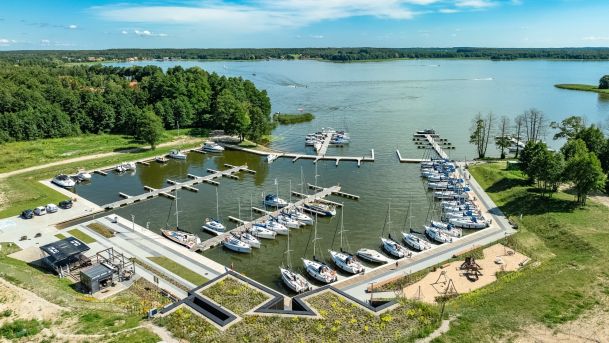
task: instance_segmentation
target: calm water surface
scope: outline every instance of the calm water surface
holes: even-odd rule
[[[347,128],[352,137],[351,145],[344,148],[329,148],[332,154],[362,156],[375,149],[376,161],[358,168],[355,163],[345,162],[336,167],[333,161],[319,162],[317,183],[323,186],[340,184],[344,191],[362,196],[359,201],[329,197],[345,204],[345,225],[351,252],[363,246],[377,249],[389,202],[392,208],[391,216],[394,235],[404,228],[408,203],[412,204],[413,226],[420,228],[429,216],[430,201],[418,174],[418,165],[397,164],[395,150],[398,146],[403,156],[422,157],[422,151],[415,148],[411,141],[412,133],[420,128],[434,128],[458,148],[450,153],[455,158],[473,157],[474,150],[467,142],[472,118],[478,112],[512,116],[532,106],[544,111],[549,120],[560,120],[572,114],[585,115],[589,122],[605,122],[609,117],[609,98],[591,93],[554,89],[554,83],[593,83],[609,69],[609,62],[514,61],[508,62],[442,60],[419,60],[350,64],[340,64],[310,61],[205,62],[190,61],[137,63],[158,65],[164,69],[178,64],[185,68],[195,66],[229,76],[239,76],[249,79],[268,92],[275,112],[296,112],[300,109],[316,114],[314,122],[277,128],[273,134],[279,138],[271,145],[277,149],[313,153],[303,145],[304,134],[326,127]],[[143,193],[143,185],[158,188],[167,185],[166,180],[187,180],[186,174],[207,175],[206,168],[223,169],[224,163],[238,165],[246,163],[258,174],[241,174],[239,180],[222,179],[218,188],[220,216],[231,227],[226,216],[238,216],[240,202],[242,219],[250,218],[249,204],[260,207],[262,193],[275,192],[274,179],[278,180],[280,196],[289,198],[290,181],[294,190],[300,190],[301,168],[306,182],[314,183],[315,167],[311,161],[292,162],[288,159],[279,159],[269,166],[258,156],[228,151],[220,155],[189,154],[187,162],[171,161],[166,165],[139,166],[135,174],[95,176],[91,184],[78,186],[77,193],[101,205],[118,199],[118,191],[133,195]],[[285,262],[286,239],[281,237],[273,241],[263,241],[263,247],[249,255],[238,255],[219,248],[204,253],[209,257],[282,291],[277,267]],[[216,213],[216,187],[203,183],[198,193],[179,191],[180,228],[197,233],[203,238],[210,236],[200,230],[203,219]],[[167,224],[175,225],[174,207],[169,199],[158,198],[117,210],[126,219],[134,214],[136,223],[156,231]],[[300,257],[312,255],[312,247],[307,245],[313,229],[291,230],[294,266],[301,267]],[[319,219],[320,249],[327,257],[339,220],[339,216],[332,219]],[[548,142],[555,147],[560,143],[552,142],[548,131]],[[338,237],[333,245],[338,248]]]

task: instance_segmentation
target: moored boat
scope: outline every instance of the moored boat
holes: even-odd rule
[[[382,246],[385,251],[390,255],[398,259],[411,256],[411,252],[409,251],[404,247],[400,244],[391,239],[389,239],[381,237]]]
[[[162,229],[161,232],[163,235],[165,237],[176,243],[191,249],[201,243],[201,241],[199,237],[193,234],[186,232],[178,230],[174,230]]]
[[[304,210],[312,212],[322,216],[332,216],[336,215],[336,209],[334,206],[322,203],[318,201],[312,201],[314,202],[304,203],[303,208]]]
[[[385,263],[390,262],[388,258],[377,251],[373,249],[364,248],[360,248],[356,253],[357,256],[361,258],[370,262],[379,263]]]
[[[203,226],[202,224],[202,228],[215,234],[218,235],[224,232],[225,231],[225,227],[219,220],[211,218],[205,218]]]
[[[363,265],[352,255],[348,253],[344,252],[340,252],[331,250],[328,250],[334,263],[341,269],[349,273],[354,274],[363,273],[364,269]]]
[[[61,174],[56,176],[56,177],[52,179],[52,183],[53,183],[58,186],[65,188],[70,188],[75,186],[76,182],[67,175],[63,174]]]
[[[264,199],[264,205],[271,207],[282,208],[286,206],[287,206],[287,202],[283,199],[274,194],[267,194]]]
[[[217,153],[223,152],[225,150],[224,147],[223,147],[216,143],[212,141],[205,141],[201,149],[204,151],[208,152]]]
[[[168,155],[170,158],[184,160],[187,158],[186,154],[183,153],[179,150],[171,150]]]
[[[235,237],[231,235],[231,236],[226,237],[222,242],[223,246],[230,250],[241,253],[251,253],[251,246]]]
[[[253,248],[260,248],[261,244],[259,240],[248,232],[241,232],[234,235],[239,239],[239,240],[247,244]]]
[[[406,233],[402,232],[404,243],[411,248],[418,251],[422,251],[430,249],[432,247],[430,243],[410,233]]]
[[[287,268],[279,267],[280,271],[284,284],[293,291],[297,293],[302,293],[307,291],[311,289],[312,287],[309,282],[305,278],[305,277],[300,274],[294,272]]]
[[[324,263],[322,262],[305,259],[302,259],[305,269],[309,275],[320,282],[328,284],[333,282],[337,280],[337,276],[336,272]]]
[[[451,237],[445,233],[440,229],[435,227],[426,226],[425,228],[425,232],[426,236],[430,238],[432,240],[439,243],[452,243],[455,238]]]
[[[248,231],[249,233],[255,237],[265,239],[275,239],[277,234],[276,232],[268,229],[264,227],[256,225],[252,225],[252,226]]]

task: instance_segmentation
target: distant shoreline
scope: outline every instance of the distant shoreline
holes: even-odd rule
[[[571,90],[581,91],[594,92],[600,94],[604,94],[609,95],[609,89],[599,89],[598,86],[583,84],[555,84],[554,86],[557,88]]]

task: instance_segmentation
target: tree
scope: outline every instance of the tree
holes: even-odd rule
[[[560,184],[564,180],[565,162],[562,154],[545,150],[543,157],[544,160],[542,169],[537,172],[538,178],[542,184],[542,188],[545,193],[547,190],[549,197],[553,193],[557,191]]]
[[[510,125],[508,116],[501,116],[499,123],[499,129],[500,135],[496,138],[495,142],[497,147],[501,151],[500,155],[501,159],[505,159],[505,149],[511,145],[511,137],[508,136],[508,130]]]
[[[593,153],[597,155],[597,156],[601,154],[604,148],[605,144],[605,138],[603,133],[596,125],[590,125],[592,126],[583,129],[578,132],[574,138],[581,139],[585,143],[588,150]]]
[[[524,124],[524,117],[523,115],[519,115],[515,118],[516,138],[517,142],[521,142],[521,131]],[[516,147],[515,158],[519,157],[520,150],[520,146],[518,143]]]
[[[583,118],[580,116],[571,116],[559,122],[551,122],[550,126],[552,129],[559,130],[554,136],[553,139],[556,140],[562,138],[570,139],[576,137],[579,133],[579,132],[585,128],[585,124]]]
[[[536,141],[541,140],[545,126],[545,116],[543,112],[533,108],[524,112],[523,116],[527,141]]]
[[[567,162],[566,173],[569,180],[573,183],[577,196],[577,202],[582,206],[586,204],[588,194],[594,191],[598,191],[603,190],[605,184],[606,176],[603,172],[600,162],[594,153],[590,152],[584,152],[580,151]]]
[[[472,128],[472,132],[470,136],[470,143],[476,145],[478,156],[481,159],[485,157],[488,146],[489,138],[491,134],[492,125],[493,121],[493,115],[491,111],[484,119],[479,112],[474,119],[474,123]]]
[[[599,84],[599,89],[609,89],[609,75],[605,75],[600,79]]]
[[[530,141],[526,143],[525,147],[520,155],[519,160],[521,169],[528,177],[531,182],[535,181],[543,171],[544,165],[546,163],[545,156],[548,150],[546,144],[542,142],[536,142]]]
[[[561,152],[566,160],[571,160],[574,156],[579,155],[582,153],[587,153],[588,150],[584,141],[580,139],[571,139],[566,142],[561,148]]]
[[[157,144],[161,139],[163,135],[164,130],[162,121],[151,109],[147,109],[139,113],[136,125],[137,125],[136,134],[136,138],[144,141],[150,145],[153,150],[156,149]]]

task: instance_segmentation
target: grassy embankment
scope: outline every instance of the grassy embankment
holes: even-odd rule
[[[86,335],[90,334],[101,335],[93,339],[99,342],[156,342],[160,339],[147,329],[143,328],[132,330],[138,327],[149,309],[162,306],[170,302],[156,291],[157,287],[143,279],[139,279],[127,290],[103,300],[99,300],[76,291],[71,281],[67,278],[61,279],[47,272],[7,256],[19,248],[15,245],[10,246],[6,243],[2,243],[2,248],[0,252],[0,277],[15,285],[31,291],[41,298],[66,308],[58,317],[49,322],[35,322],[28,323],[21,321],[18,313],[12,315],[14,325],[5,327],[0,335],[7,337],[16,333],[20,332],[19,328],[26,327],[33,329],[32,335],[39,334],[35,329],[41,326],[46,327],[51,326],[66,334],[76,333]]]
[[[182,145],[177,139],[174,144],[153,150],[143,148],[144,145],[135,146],[123,136],[111,135],[91,135],[85,139],[81,137],[10,143],[0,145],[0,164],[3,173],[40,164],[52,162],[79,156],[116,151],[123,151],[123,153],[90,160],[63,164],[33,171],[26,172],[6,178],[0,179],[0,218],[18,215],[22,210],[50,203],[57,203],[67,197],[38,182],[43,179],[50,178],[61,173],[73,173],[79,168],[94,169],[120,163],[124,161],[152,157],[168,153],[173,148],[177,147],[184,148],[193,147],[199,144],[190,144]],[[178,138],[176,131],[167,131],[165,141],[170,142]],[[58,147],[62,141],[68,142],[72,140],[76,142],[71,147],[64,149]],[[73,152],[68,158],[65,154],[67,150]],[[43,157],[35,157],[41,155],[40,151],[47,151]],[[6,157],[7,154],[13,157]],[[186,130],[181,130],[183,134]]]
[[[282,125],[296,124],[299,123],[308,122],[312,121],[315,117],[312,113],[300,113],[296,114],[274,114],[272,120]]]
[[[208,281],[208,279],[172,260],[164,256],[156,256],[147,258],[162,267],[170,271],[184,279],[198,286]]]
[[[562,323],[576,319],[583,313],[594,308],[607,308],[609,291],[609,273],[606,269],[606,262],[609,258],[609,222],[607,218],[608,209],[603,205],[593,202],[584,208],[577,207],[572,195],[560,192],[549,199],[540,197],[535,189],[529,186],[524,176],[518,171],[506,171],[504,163],[489,163],[471,167],[471,173],[504,212],[519,225],[518,233],[508,238],[506,243],[532,258],[532,262],[520,271],[499,276],[498,281],[482,289],[463,295],[449,303],[449,312],[458,316],[451,324],[451,330],[436,341],[464,342],[508,340],[532,325],[540,325],[552,328]]]
[[[599,89],[598,86],[582,84],[556,84],[555,86],[556,88],[565,89],[571,90],[586,91],[594,92],[602,94],[608,94],[609,96],[609,89]]]

